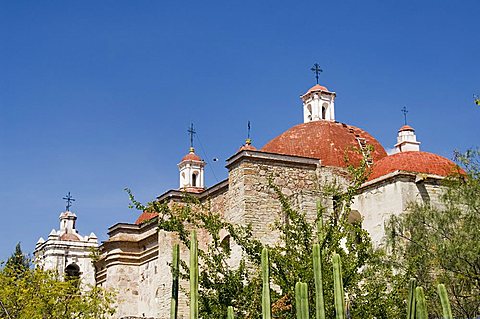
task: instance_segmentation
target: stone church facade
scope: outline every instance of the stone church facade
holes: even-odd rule
[[[367,132],[361,129],[335,120],[335,93],[317,84],[301,96],[304,122],[293,127],[273,139],[260,149],[255,148],[249,139],[237,152],[227,159],[228,178],[210,187],[204,187],[204,163],[192,147],[178,165],[180,180],[179,189],[168,191],[157,197],[157,201],[181,202],[186,191],[203,202],[209,202],[212,210],[219,213],[229,222],[239,224],[251,224],[254,236],[265,244],[273,243],[276,239],[270,228],[281,212],[280,204],[268,184],[269,177],[295,205],[313,218],[317,199],[321,197],[322,185],[333,181],[347,183],[345,155],[354,164],[359,163],[363,152],[367,155],[367,145],[373,146],[373,151],[368,152],[371,174],[360,190],[352,207],[362,220],[362,225],[371,235],[374,242],[379,245],[384,234],[384,222],[393,214],[401,214],[411,200],[436,203],[441,192],[440,181],[456,169],[455,164],[441,156],[420,151],[420,144],[417,140],[414,129],[406,125],[399,129],[394,154],[388,156],[382,145]],[[155,223],[146,223],[156,218],[155,214],[143,212],[134,223],[119,223],[109,228],[108,239],[100,245],[101,257],[95,264],[95,281],[97,285],[118,290],[118,311],[115,318],[169,318],[171,287],[172,281],[169,264],[173,245],[177,240],[174,235],[157,230]],[[183,294],[180,298],[179,318],[188,318],[187,298]],[[181,247],[181,258],[188,260],[187,247]],[[324,202],[332,204],[332,199],[323,198]],[[232,247],[234,254],[242,254],[239,250]]]

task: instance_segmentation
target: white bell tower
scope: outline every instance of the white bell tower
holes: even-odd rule
[[[415,133],[415,131],[411,126],[405,125],[399,129],[397,138],[397,142],[395,145],[395,149],[396,153],[410,151],[420,151],[420,145],[421,143],[417,141]]]
[[[206,164],[198,155],[196,155],[193,147],[191,147],[189,153],[183,157],[181,161],[178,165],[180,176],[180,189],[189,192],[200,192],[204,190],[204,168]]]
[[[206,164],[199,156],[195,154],[195,150],[193,146],[193,137],[196,133],[192,123],[188,131],[190,135],[190,146],[189,153],[183,157],[181,161],[178,165],[180,176],[180,184],[179,189],[184,191],[197,193],[201,192],[205,189],[204,184],[204,168]]]
[[[326,121],[335,121],[334,101],[336,96],[336,92],[331,92],[325,87],[318,84],[309,89],[305,94],[301,96],[303,102],[304,118],[304,124],[312,121],[328,120]]]

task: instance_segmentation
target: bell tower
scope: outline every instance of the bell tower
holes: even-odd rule
[[[334,102],[336,96],[336,92],[331,92],[325,87],[318,84],[309,89],[305,94],[301,96],[303,103],[304,119],[304,123],[315,121],[325,120],[330,121],[335,121],[335,117]]]
[[[399,129],[397,138],[397,142],[395,145],[395,150],[398,154],[400,152],[413,151],[420,151],[420,142],[418,142],[416,138],[415,131],[411,126],[405,125]]]
[[[190,135],[190,146],[189,153],[183,157],[181,161],[178,165],[180,177],[180,182],[179,189],[184,191],[197,193],[201,192],[205,189],[204,184],[204,168],[206,164],[195,152],[193,145],[193,137],[196,133],[192,123],[188,131]]]

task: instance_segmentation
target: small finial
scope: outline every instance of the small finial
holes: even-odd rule
[[[408,111],[405,105],[401,110],[404,115],[404,125],[407,125],[407,115]]]
[[[76,200],[72,198],[74,197],[72,197],[70,192],[67,193],[69,194],[65,195],[67,196],[61,199],[66,200],[67,204],[66,207],[66,211],[70,211],[70,207],[72,206],[72,202]]]
[[[192,153],[194,148],[193,144],[194,134],[195,136],[196,132],[194,129],[194,126],[192,122],[191,125],[187,131],[189,133],[190,137],[190,150]]]
[[[247,135],[246,144],[249,145],[251,144],[250,131],[251,133],[251,125],[250,121],[248,121],[247,126]]]
[[[316,80],[316,84],[319,84],[319,74],[324,71],[321,69],[319,64],[317,63],[315,63],[311,69],[315,74]]]

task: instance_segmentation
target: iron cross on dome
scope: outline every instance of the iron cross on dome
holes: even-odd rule
[[[190,148],[193,148],[193,142],[194,136],[196,133],[195,129],[194,131],[194,126],[192,122],[191,125],[187,131],[189,133],[190,137]]]
[[[321,69],[319,64],[317,63],[315,63],[311,69],[311,71],[315,73],[316,81],[317,84],[319,84],[319,74],[324,71]]]
[[[407,125],[407,115],[408,111],[405,105],[401,110],[404,115],[404,125]]]
[[[66,200],[67,204],[66,207],[66,211],[70,211],[70,207],[72,206],[72,202],[76,200],[72,198],[74,197],[72,197],[70,192],[69,191],[65,198],[64,196],[62,199],[65,200]]]

